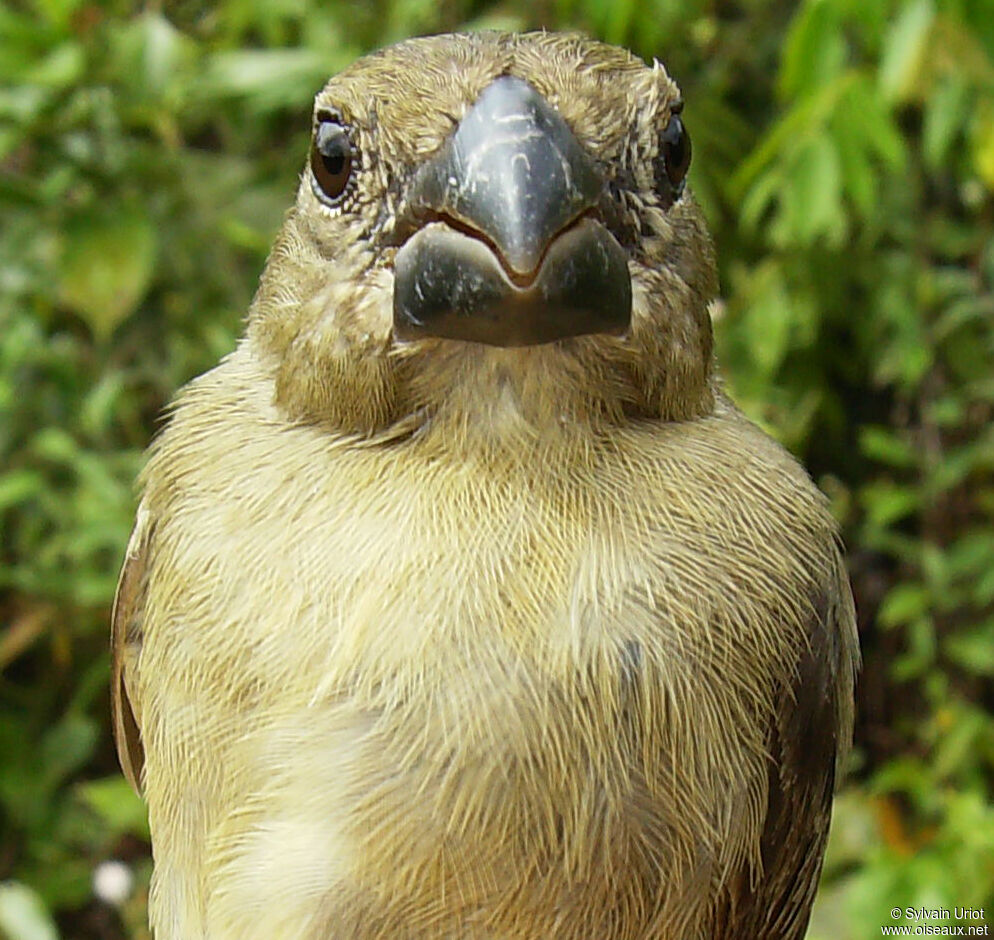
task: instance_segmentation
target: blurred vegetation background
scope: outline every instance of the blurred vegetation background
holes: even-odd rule
[[[372,48],[415,34],[469,28],[577,28],[665,62],[684,89],[695,154],[691,182],[710,219],[721,259],[724,298],[715,318],[721,359],[738,402],[798,454],[831,497],[848,542],[865,657],[853,771],[841,798],[810,940],[845,940],[878,935],[894,907],[983,907],[994,928],[994,94],[994,0],[651,0],[380,0],[222,0],[218,3],[28,0],[0,6],[0,938],[145,938],[144,905],[150,867],[144,809],[117,772],[108,723],[108,611],[134,508],[133,482],[163,407],[177,387],[230,351],[306,153],[311,98],[329,75]]]

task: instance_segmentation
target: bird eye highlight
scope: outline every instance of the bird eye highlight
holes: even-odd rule
[[[330,114],[320,114],[311,149],[310,162],[313,188],[319,199],[329,206],[335,206],[339,204],[352,176],[354,157],[352,144],[347,130],[338,117]]]
[[[684,189],[686,175],[690,166],[692,149],[690,137],[684,126],[678,111],[675,107],[668,123],[660,136],[659,152],[656,165],[656,181],[658,187],[665,187],[673,198],[678,198]]]

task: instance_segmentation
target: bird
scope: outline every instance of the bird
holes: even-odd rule
[[[308,158],[233,353],[180,391],[150,449],[112,615],[112,711],[120,765],[147,802],[154,861],[148,912],[156,940],[708,940],[787,940],[804,936],[821,868],[834,793],[850,745],[859,650],[844,553],[828,503],[799,462],[732,404],[715,359],[711,309],[720,294],[712,239],[687,182],[692,111],[662,64],[578,34],[485,32],[414,38],[363,57],[330,79],[314,100]]]

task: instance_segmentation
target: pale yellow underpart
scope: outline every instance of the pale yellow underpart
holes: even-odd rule
[[[383,908],[391,898],[406,898],[404,909],[384,912],[401,927],[456,924],[461,911],[489,905],[508,908],[504,934],[480,928],[479,937],[541,936],[512,932],[522,908],[540,927],[563,892],[580,891],[593,911],[604,891],[643,904],[636,884],[651,856],[669,896],[662,903],[690,918],[702,883],[719,881],[744,860],[755,866],[768,778],[762,735],[777,705],[766,677],[788,679],[805,641],[806,610],[796,587],[841,575],[822,498],[791,459],[732,410],[684,425],[633,425],[582,450],[563,442],[535,446],[529,462],[439,464],[432,446],[364,447],[279,421],[246,347],[187,390],[146,474],[145,512],[157,520],[137,698],[147,753],[146,781],[157,863],[152,908],[159,939],[325,937],[341,902]],[[639,709],[623,680],[628,642],[639,643]],[[498,894],[509,880],[521,886],[515,902]],[[790,494],[791,516],[777,500]]]

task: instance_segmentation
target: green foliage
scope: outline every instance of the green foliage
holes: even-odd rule
[[[696,157],[690,181],[717,234],[724,294],[715,315],[720,355],[735,399],[805,460],[832,499],[849,545],[866,658],[853,780],[840,801],[812,940],[867,937],[890,923],[892,907],[994,907],[994,278],[994,17],[988,0],[744,0],[740,4],[566,0],[549,3],[401,0],[352,4],[249,0],[140,6],[125,1],[36,0],[0,7],[0,649],[0,937],[142,937],[148,846],[143,808],[117,773],[107,722],[107,614],[133,511],[133,481],[161,410],[178,386],[230,350],[306,151],[310,99],[329,74],[370,48],[416,33],[467,27],[577,27],[664,61],[683,86]],[[138,872],[138,890],[116,910],[93,897],[92,872],[107,858],[123,858]]]

